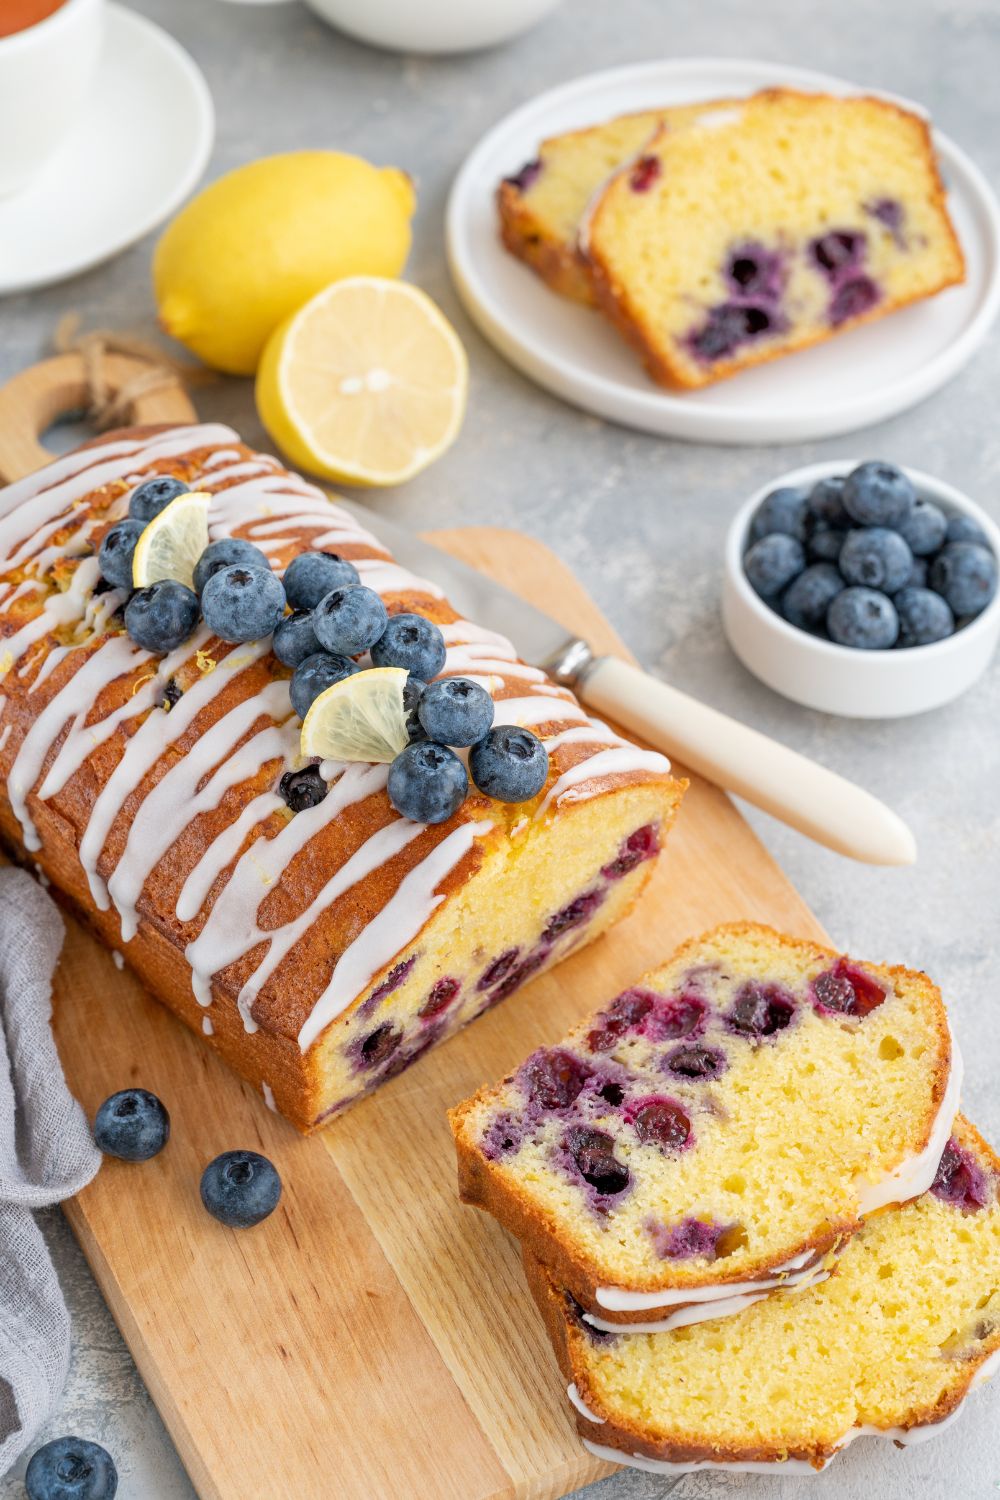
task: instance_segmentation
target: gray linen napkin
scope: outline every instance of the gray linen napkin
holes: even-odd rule
[[[74,1195],[93,1178],[102,1162],[83,1111],[67,1089],[51,1030],[51,980],[63,940],[63,923],[53,902],[24,870],[0,868],[0,1232],[0,1477],[8,1470],[52,1411],[61,1394],[68,1368],[70,1341],[69,1318],[48,1252],[31,1211]]]

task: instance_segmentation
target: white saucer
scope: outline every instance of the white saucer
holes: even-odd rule
[[[117,5],[109,3],[103,51],[90,102],[68,140],[36,181],[24,192],[0,202],[0,295],[50,284],[89,269],[135,242],[169,216],[198,182],[208,159],[214,136],[214,113],[210,93],[201,71],[176,41],[155,24]]]
[[[661,435],[718,443],[781,443],[830,437],[881,421],[923,400],[958,372],[982,342],[1000,306],[1000,209],[982,174],[954,143],[937,131],[934,137],[949,191],[949,204],[967,259],[966,284],[817,347],[754,369],[704,390],[674,395],[652,384],[634,355],[602,316],[558,297],[501,247],[493,198],[498,182],[533,157],[542,138],[629,111],[745,93],[776,84],[847,94],[861,91],[851,83],[819,73],[772,63],[710,58],[646,63],[590,75],[544,94],[503,119],[472,151],[453,182],[447,213],[447,243],[452,275],[466,308],[488,339],[516,366],[547,389],[600,416]]]

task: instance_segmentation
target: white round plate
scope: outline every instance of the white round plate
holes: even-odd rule
[[[157,25],[115,4],[109,4],[102,55],[88,105],[71,135],[38,178],[24,192],[0,201],[0,295],[48,285],[87,270],[134,243],[168,217],[198,182],[208,160],[214,136],[214,113],[209,89],[199,69],[180,45]]]
[[[784,65],[731,59],[689,59],[641,64],[593,74],[546,93],[506,117],[483,138],[463,164],[452,187],[447,212],[447,244],[452,275],[467,310],[489,340],[518,368],[549,390],[603,417],[661,435],[717,443],[778,443],[818,439],[852,431],[902,412],[938,389],[964,365],[984,339],[1000,305],[1000,209],[982,174],[956,145],[938,131],[935,140],[949,194],[949,205],[967,260],[967,282],[870,325],[698,391],[674,395],[652,383],[635,355],[602,316],[556,295],[500,245],[494,199],[498,182],[533,157],[542,138],[631,111],[748,93],[772,84],[851,95],[863,91],[847,81]]]

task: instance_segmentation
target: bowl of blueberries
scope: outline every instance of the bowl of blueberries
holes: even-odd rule
[[[985,511],[952,485],[917,471],[877,460],[855,463],[837,459],[804,467],[757,491],[736,514],[727,538],[723,616],[729,643],[744,665],[771,688],[806,706],[836,714],[865,718],[891,718],[923,712],[949,702],[970,687],[986,669],[1000,638],[1000,531]]]

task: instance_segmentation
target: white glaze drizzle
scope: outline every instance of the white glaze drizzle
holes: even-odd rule
[[[930,1132],[927,1144],[921,1152],[910,1157],[877,1183],[856,1183],[859,1201],[859,1212],[863,1217],[890,1204],[905,1202],[921,1195],[928,1190],[933,1182],[958,1111],[964,1072],[962,1055],[949,1024],[951,1047],[951,1066],[947,1086]]]
[[[202,1016],[201,1027],[203,1034],[211,1037],[214,1033],[214,1025],[209,1015],[206,1014]]]
[[[266,1081],[262,1080],[261,1087],[264,1100],[266,1107],[272,1112],[277,1113],[277,1108],[273,1091],[270,1086]],[[203,1020],[209,1020],[206,1016]]]
[[[596,1302],[610,1311],[637,1311],[680,1306],[695,1302],[716,1303],[738,1296],[768,1291],[780,1285],[791,1286],[814,1270],[816,1262],[815,1251],[806,1250],[777,1266],[764,1278],[742,1282],[713,1283],[708,1285],[667,1287],[656,1291],[642,1292],[616,1287],[599,1286],[596,1290]],[[614,1331],[629,1331],[623,1324],[614,1325]]]
[[[406,875],[390,900],[340,956],[330,980],[299,1032],[299,1047],[304,1053],[334,1018],[340,1014],[398,952],[415,938],[444,897],[436,888],[470,851],[475,837],[485,835],[493,825],[485,820],[477,823],[466,823],[455,829]]]

